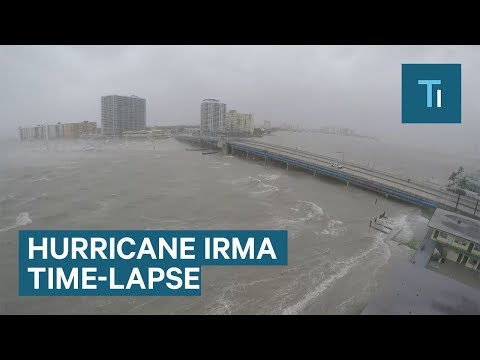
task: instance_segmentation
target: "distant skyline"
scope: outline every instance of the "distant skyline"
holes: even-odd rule
[[[100,125],[101,97],[107,95],[135,95],[147,99],[147,126],[184,124],[189,125],[200,125],[200,104],[203,99],[214,98],[226,103],[229,109],[241,109],[254,114],[257,126],[267,120],[275,126],[286,123],[307,128],[318,128],[324,126],[348,127],[360,134],[368,135],[399,143],[421,145],[433,148],[448,148],[452,151],[478,151],[480,142],[480,103],[476,98],[477,80],[480,80],[480,47],[476,46],[201,46],[83,46],[0,46],[0,94],[2,99],[0,109],[0,137],[16,138],[17,127],[49,123],[93,121]],[[462,67],[462,124],[401,124],[401,63],[460,63]]]

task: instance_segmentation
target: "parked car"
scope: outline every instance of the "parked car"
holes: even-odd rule
[[[343,167],[342,165],[337,163],[338,162],[335,162],[331,164],[331,166],[339,169],[342,169]]]

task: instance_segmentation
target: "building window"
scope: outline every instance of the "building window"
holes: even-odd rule
[[[437,237],[437,238],[445,240],[449,239],[448,238],[448,234],[444,232],[440,231]]]
[[[474,250],[480,252],[480,244],[476,244],[474,247]]]
[[[464,254],[459,253],[456,261],[458,263],[460,263],[462,259],[463,255]]]
[[[468,243],[468,241],[460,239],[461,238],[456,238],[455,236],[454,242],[462,246],[466,246]]]
[[[439,234],[439,230],[435,230],[433,234],[433,239],[437,239],[437,238]]]

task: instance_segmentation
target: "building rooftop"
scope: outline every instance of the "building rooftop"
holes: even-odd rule
[[[462,215],[437,208],[428,224],[429,227],[454,235],[480,244],[480,221]]]
[[[143,100],[145,100],[145,99],[140,97],[136,95],[124,95],[113,94],[109,95],[105,95],[101,97],[103,98],[110,97],[116,97],[131,98],[135,98]]]

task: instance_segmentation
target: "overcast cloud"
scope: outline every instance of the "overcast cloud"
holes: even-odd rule
[[[100,126],[100,97],[109,94],[129,95],[134,94],[147,99],[147,125],[200,124],[200,104],[203,98],[217,98],[226,103],[229,108],[254,113],[257,125],[268,119],[277,125],[285,122],[310,128],[331,125],[350,127],[362,134],[377,136],[388,141],[444,146],[470,151],[480,148],[479,102],[476,87],[480,79],[480,46],[252,46],[0,46],[0,124],[2,137],[15,137],[18,126],[63,122],[96,121]],[[401,125],[401,63],[462,63],[462,124],[427,125],[415,124]]]

